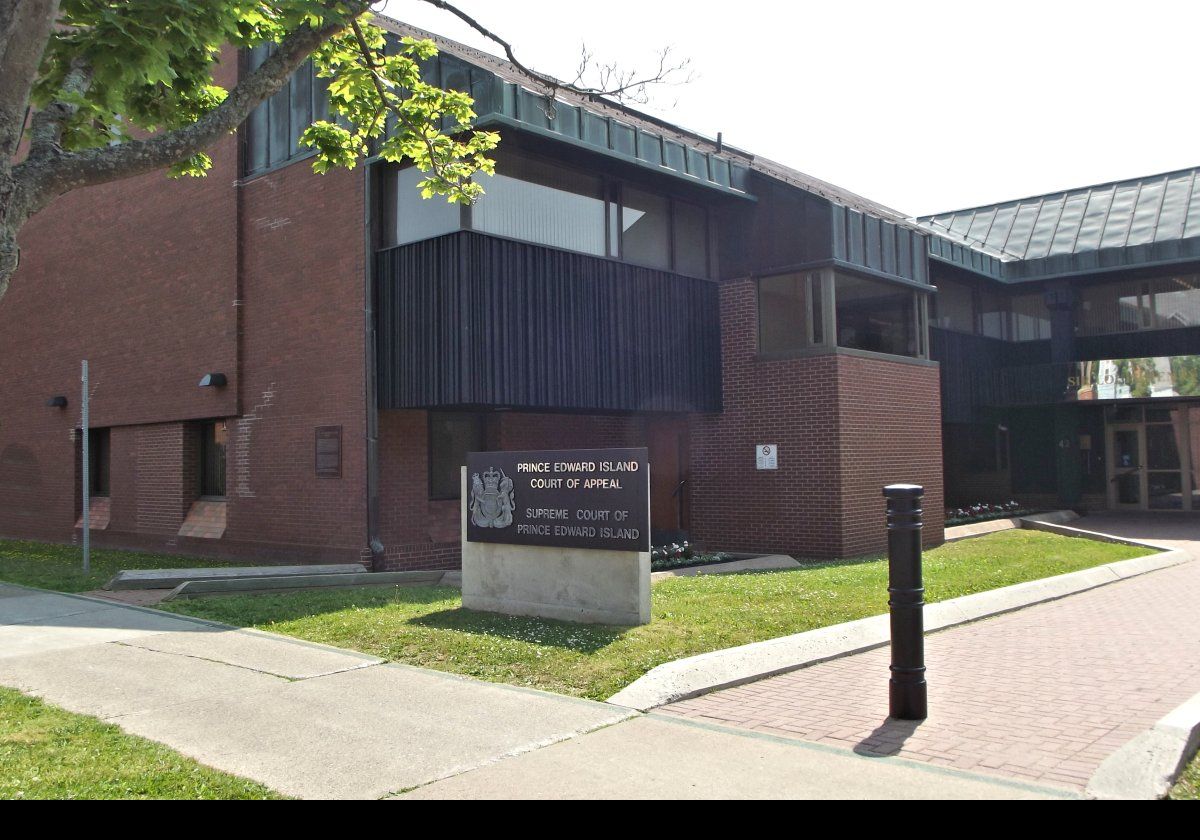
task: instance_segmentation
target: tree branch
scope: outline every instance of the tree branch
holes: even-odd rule
[[[316,48],[346,27],[350,20],[337,18],[314,29],[306,25],[288,35],[258,69],[239,81],[219,106],[192,124],[137,140],[132,140],[115,145],[72,152],[43,148],[44,155],[27,159],[14,168],[14,177],[27,194],[26,218],[68,190],[147,173],[175,164],[201,151],[242,123],[254,107],[281,89],[291,75]]]
[[[482,25],[479,21],[445,0],[419,0],[457,17],[481,35],[501,47],[508,61],[519,71],[543,87],[548,98],[553,100],[558,90],[562,89],[590,97],[611,97],[619,100],[631,98],[642,103],[646,102],[645,89],[652,84],[666,83],[669,78],[687,69],[689,62],[685,60],[676,65],[667,65],[670,47],[661,51],[658,70],[655,74],[640,77],[634,72],[620,72],[616,65],[600,66],[600,84],[596,86],[588,85],[583,81],[592,57],[584,49],[584,58],[573,82],[565,82],[529,68],[518,59],[511,44]]]
[[[17,152],[25,124],[30,93],[43,55],[59,11],[59,0],[6,0],[0,3],[0,158],[10,160]]]
[[[67,103],[61,100],[56,100],[43,109],[34,114],[30,127],[30,137],[29,158],[38,158],[59,150],[64,124],[78,111],[78,106]],[[82,58],[75,58],[63,82],[63,91],[72,94],[85,94],[91,85],[91,69]]]

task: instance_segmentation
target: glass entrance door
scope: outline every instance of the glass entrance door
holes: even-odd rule
[[[1191,453],[1189,412],[1181,405],[1162,406],[1131,406],[1112,409],[1106,431],[1110,507],[1146,510],[1185,510],[1200,509],[1200,502],[1194,505],[1191,489],[1190,468],[1193,458]]]
[[[1141,424],[1125,424],[1108,426],[1109,504],[1115,508],[1145,508],[1145,498],[1144,441]]]

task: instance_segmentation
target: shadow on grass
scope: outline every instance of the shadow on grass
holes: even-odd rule
[[[483,636],[501,637],[533,644],[550,646],[593,654],[622,638],[630,628],[604,625],[583,624],[532,617],[515,616],[458,608],[434,612],[411,619],[407,624],[442,630],[449,630]]]

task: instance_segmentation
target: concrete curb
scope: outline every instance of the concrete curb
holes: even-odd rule
[[[1084,794],[1092,799],[1160,799],[1166,796],[1200,745],[1200,694],[1197,694],[1159,720],[1151,729],[1139,735],[1108,757],[1091,777]]]
[[[317,589],[336,589],[384,586],[438,586],[446,573],[440,570],[430,571],[335,573],[329,573],[310,576],[292,575],[276,577],[227,578],[185,581],[172,589],[162,602],[220,595],[286,593]]]
[[[889,642],[889,616],[884,614],[789,636],[721,650],[661,664],[607,700],[611,703],[644,711],[670,703],[788,672],[826,661],[883,646]],[[1192,560],[1186,551],[1134,542],[1162,552],[1053,577],[1036,580],[927,605],[925,609],[925,631],[932,632],[1049,601]]]
[[[996,519],[944,528],[944,542],[954,542],[1008,530],[1035,527],[1030,523],[1064,524],[1079,518],[1078,514],[1069,510],[1060,510],[1037,514],[1032,514],[1022,517]]]
[[[729,560],[725,562],[691,566],[651,573],[652,582],[680,577],[760,571],[795,570],[801,568],[801,564],[791,556],[776,554]]]

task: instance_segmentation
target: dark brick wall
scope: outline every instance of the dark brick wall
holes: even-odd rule
[[[692,425],[692,534],[707,547],[736,551],[775,551],[809,557],[841,557],[873,552],[886,546],[881,487],[897,481],[921,483],[927,488],[927,544],[941,542],[942,496],[938,370],[935,366],[834,354],[768,361],[757,359],[757,319],[754,281],[742,280],[722,284],[722,344],[725,411],[718,415],[695,416]],[[754,444],[771,443],[779,445],[779,470],[758,471],[755,464]]]

